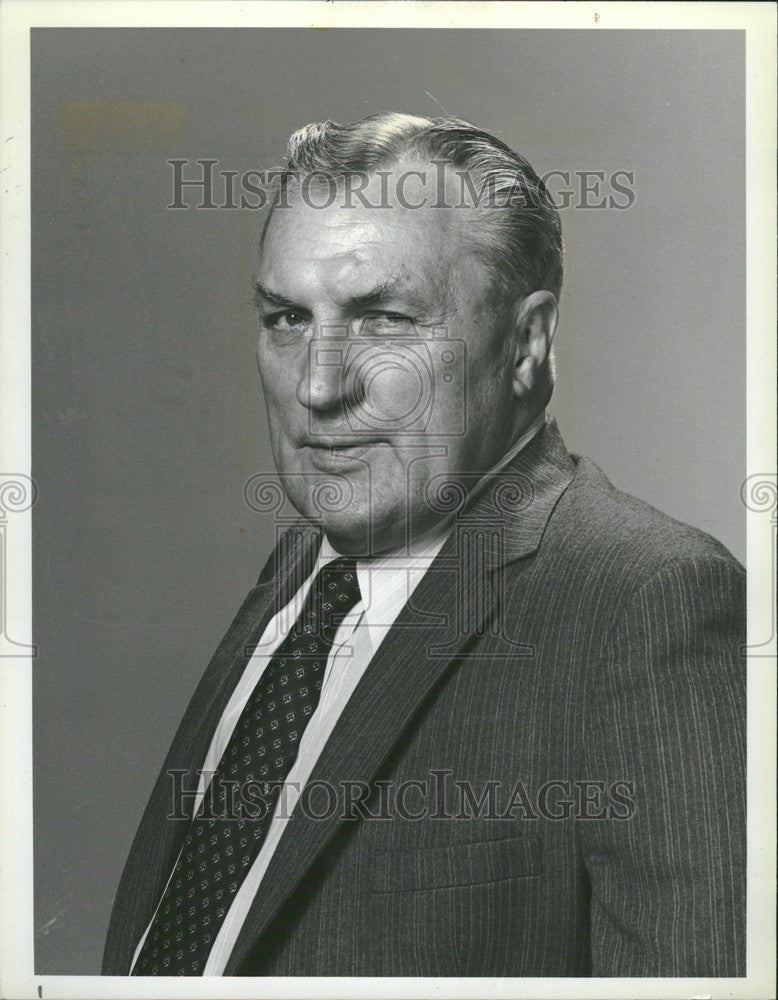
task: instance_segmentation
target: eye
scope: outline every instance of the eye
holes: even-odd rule
[[[261,316],[261,324],[269,333],[272,342],[279,346],[292,346],[304,339],[310,322],[309,316],[303,311],[289,309]]]
[[[407,315],[395,312],[387,311],[366,316],[363,320],[361,326],[361,335],[404,336],[414,335],[414,321]]]
[[[265,322],[270,328],[281,330],[298,328],[306,323],[306,317],[301,313],[290,310],[283,312],[274,314],[266,318]]]

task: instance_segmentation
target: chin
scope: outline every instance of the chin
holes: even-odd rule
[[[346,534],[339,532],[335,527],[324,525],[324,532],[327,539],[336,551],[342,555],[360,557],[366,557],[372,555],[367,530],[356,533],[350,531]]]
[[[402,546],[405,539],[405,521],[401,512],[394,515],[383,512],[373,512],[372,519],[366,511],[357,509],[318,518],[330,542],[336,550],[346,555],[373,555]]]

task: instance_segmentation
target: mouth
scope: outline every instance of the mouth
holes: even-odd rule
[[[358,439],[350,438],[324,438],[306,439],[301,447],[311,463],[317,468],[324,470],[344,470],[348,468],[367,468],[370,455],[377,447],[389,445],[385,439]]]

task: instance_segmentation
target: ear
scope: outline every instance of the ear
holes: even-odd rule
[[[524,403],[528,402],[537,386],[543,379],[543,373],[548,363],[550,351],[558,320],[558,305],[555,297],[550,291],[536,291],[525,298],[521,303],[514,322],[512,363],[512,386],[515,397]]]

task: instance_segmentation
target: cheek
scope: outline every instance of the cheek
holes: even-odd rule
[[[363,383],[365,387],[363,406],[376,420],[385,424],[389,430],[399,427],[411,426],[416,415],[425,405],[429,391],[415,371],[386,363],[369,372]]]
[[[294,412],[298,404],[296,392],[297,387],[292,364],[279,363],[278,358],[260,358],[259,368],[262,390],[269,418],[274,425],[289,426]]]

